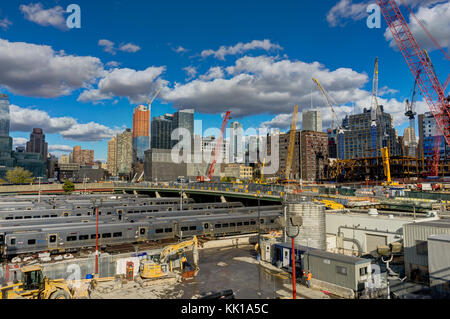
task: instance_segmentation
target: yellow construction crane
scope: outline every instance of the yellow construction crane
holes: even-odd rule
[[[389,149],[386,147],[382,148],[381,147],[381,152],[382,156],[384,171],[386,178],[386,182],[382,184],[385,186],[398,186],[399,184],[398,182],[392,181],[391,177],[390,168],[390,164]]]
[[[144,279],[152,279],[167,276],[169,271],[173,271],[172,261],[167,262],[169,257],[177,254],[182,255],[188,247],[193,247],[194,270],[194,277],[199,270],[198,265],[198,240],[195,235],[191,240],[189,240],[167,246],[162,250],[157,260],[150,260],[142,262],[140,266],[140,276]],[[186,260],[185,256],[180,256],[180,268],[183,269],[183,264]]]
[[[288,150],[285,173],[285,180],[282,182],[296,182],[292,180],[290,180],[290,176],[292,169],[292,162],[294,153],[295,141],[296,133],[297,121],[298,109],[298,105],[295,105],[294,111],[292,116],[292,120],[290,130],[290,134]]]

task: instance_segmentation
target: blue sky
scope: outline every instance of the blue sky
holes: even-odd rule
[[[156,1],[12,1],[2,1],[0,12],[0,64],[8,67],[0,77],[1,91],[9,94],[12,107],[12,135],[18,145],[28,138],[32,127],[44,127],[51,152],[58,154],[76,145],[95,150],[96,159],[106,160],[107,140],[109,136],[132,125],[132,110],[159,86],[163,87],[161,95],[153,104],[152,116],[175,112],[179,108],[196,108],[196,119],[203,120],[203,129],[221,126],[221,112],[231,108],[235,120],[243,123],[244,128],[264,126],[286,128],[290,120],[288,115],[296,102],[301,109],[310,108],[312,91],[313,105],[324,111],[324,127],[329,127],[331,115],[310,79],[315,75],[341,106],[338,111],[341,118],[352,111],[355,103],[357,112],[363,107],[369,107],[372,76],[375,56],[380,60],[380,92],[382,104],[394,114],[396,126],[402,136],[407,120],[403,113],[404,101],[411,93],[414,80],[400,52],[392,48],[385,35],[387,25],[382,18],[381,29],[367,29],[365,8],[370,1],[249,1]],[[449,14],[449,1],[426,1],[424,6],[414,0],[408,0],[414,10],[447,51],[449,46],[450,18],[433,19],[435,12]],[[442,53],[435,49],[425,35],[412,23],[411,27],[421,44],[431,50],[431,57],[442,83],[446,79],[449,69]],[[81,6],[81,29],[65,28],[66,8],[71,2]],[[419,96],[418,112],[427,111],[427,106]]]

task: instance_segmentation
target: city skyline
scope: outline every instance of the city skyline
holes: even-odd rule
[[[318,108],[322,113],[325,129],[331,126],[331,114],[311,80],[315,75],[341,106],[337,109],[339,117],[369,108],[373,65],[373,61],[377,55],[380,61],[380,103],[393,114],[395,126],[401,136],[409,121],[404,115],[404,100],[410,97],[414,80],[399,52],[391,47],[391,41],[385,34],[387,26],[382,20],[381,29],[367,29],[365,7],[358,12],[351,11],[353,1],[326,1],[316,4],[282,2],[279,6],[288,5],[293,9],[276,16],[272,10],[261,10],[262,21],[255,21],[256,31],[245,25],[252,6],[243,6],[239,12],[234,12],[235,24],[228,26],[230,32],[222,32],[222,25],[227,21],[225,12],[218,13],[198,3],[185,7],[186,11],[208,26],[207,30],[188,23],[184,14],[168,19],[138,19],[143,12],[169,12],[169,7],[163,3],[149,9],[145,3],[137,13],[133,5],[114,4],[110,10],[101,10],[101,3],[80,2],[83,23],[80,29],[63,30],[61,26],[38,20],[25,14],[20,1],[10,1],[1,8],[0,20],[11,22],[0,28],[0,57],[5,57],[5,75],[0,78],[1,92],[9,95],[11,104],[11,133],[15,145],[22,145],[33,127],[43,128],[52,154],[60,155],[68,152],[76,145],[95,150],[97,159],[106,160],[108,139],[127,128],[132,128],[132,110],[161,88],[161,93],[152,106],[152,117],[191,108],[196,110],[195,117],[210,127],[220,127],[222,112],[229,109],[244,128],[266,126],[288,129],[290,111],[298,103],[301,111]],[[412,3],[412,8],[431,30],[442,27],[445,35],[446,25],[441,25],[446,19],[433,19],[435,12],[447,12],[448,3],[440,4],[436,0],[422,4]],[[445,75],[445,63],[432,45],[424,40],[426,36],[411,23],[419,42],[429,50],[439,76]],[[69,2],[42,1],[40,9],[43,13],[58,6],[65,7]],[[42,65],[44,70],[37,69],[26,81],[20,76],[28,65]],[[416,110],[418,114],[430,110],[420,95]],[[83,72],[75,72],[69,67],[63,71],[57,60],[73,65]],[[448,47],[447,38],[438,32],[436,38],[444,47]],[[171,25],[174,20],[187,26],[182,30]],[[289,82],[267,80],[284,75]],[[40,55],[30,56],[31,49],[42,53],[43,60],[39,60]],[[9,50],[15,50],[12,61],[7,59]],[[273,24],[263,24],[269,17],[273,18]],[[142,30],[150,30],[149,36],[143,37]],[[117,26],[103,21],[121,21]],[[204,88],[210,90],[210,95],[202,94]],[[303,33],[307,28],[309,35]],[[129,37],[123,36],[125,30]]]

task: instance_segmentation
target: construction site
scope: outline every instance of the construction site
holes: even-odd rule
[[[210,162],[176,164],[171,158],[171,140],[166,136],[152,136],[159,148],[149,146],[151,103],[162,92],[160,87],[147,107],[141,105],[134,110],[132,133],[129,128],[110,144],[117,169],[129,169],[108,181],[74,183],[70,185],[25,183],[0,186],[0,299],[449,299],[450,294],[450,98],[447,93],[450,76],[442,85],[429,55],[417,42],[395,1],[379,0],[378,5],[411,72],[412,95],[405,102],[404,114],[410,124],[400,137],[388,108],[379,104],[379,58],[375,58],[370,106],[361,113],[339,118],[337,110],[340,106],[316,77],[312,81],[332,115],[332,126],[324,133],[320,111],[303,111],[302,129],[298,129],[299,105],[289,114],[290,131],[274,135],[267,134],[266,157],[252,164],[245,160],[239,163],[222,163],[226,130],[232,117],[232,111],[224,111],[219,137],[209,140]],[[154,131],[193,125],[194,111],[189,109],[156,118]],[[420,93],[430,111],[418,116],[419,141],[416,135],[416,106]],[[279,170],[268,171],[273,155],[279,163]],[[272,154],[273,146],[279,142],[279,154]],[[419,22],[425,33],[433,39],[423,24]]]

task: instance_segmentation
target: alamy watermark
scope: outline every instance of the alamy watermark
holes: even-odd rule
[[[381,10],[377,3],[373,3],[367,6],[367,12],[369,15],[366,21],[366,24],[369,29],[375,29],[373,28],[380,29],[381,27]]]
[[[72,13],[67,17],[66,22],[66,24],[69,29],[80,28],[81,28],[81,9],[79,5],[75,4],[71,4],[67,7],[66,12],[68,13]]]

